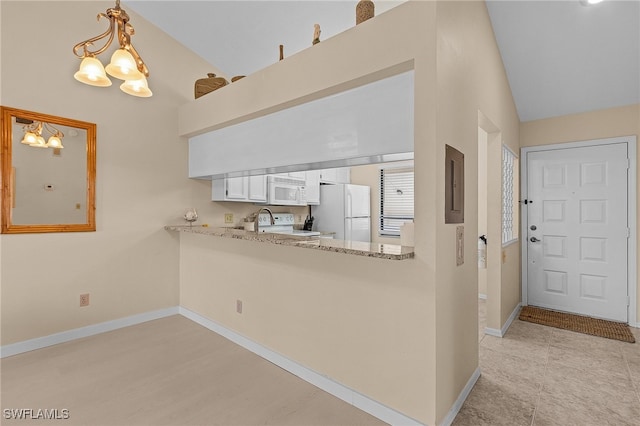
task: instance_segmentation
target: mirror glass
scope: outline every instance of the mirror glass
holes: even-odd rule
[[[2,108],[2,233],[28,233],[53,232],[95,231],[95,206],[96,124],[7,107]]]

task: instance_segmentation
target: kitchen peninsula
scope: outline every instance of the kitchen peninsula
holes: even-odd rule
[[[259,233],[228,227],[213,227],[174,225],[169,225],[164,228],[170,231],[186,232],[225,238],[230,238],[306,248],[360,256],[394,260],[405,260],[414,258],[414,248],[409,246],[330,239],[315,237],[299,237],[291,235],[270,233]]]

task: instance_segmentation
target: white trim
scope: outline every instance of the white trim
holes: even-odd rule
[[[220,324],[181,306],[178,312],[185,317],[241,346],[332,395],[372,415],[383,421],[393,425],[421,425],[421,423],[358,392],[288,358]],[[468,385],[463,392],[467,389]]]
[[[519,159],[518,154],[512,150],[503,140],[502,145],[502,146],[508,150],[515,158],[515,159]]]
[[[629,136],[546,145],[527,147],[521,148],[521,165],[520,169],[521,175],[521,199],[528,199],[527,186],[527,154],[531,152],[547,151],[554,150],[623,143],[627,144],[627,152],[629,160],[628,187],[628,226],[630,230],[630,236],[628,240],[628,259],[627,290],[630,301],[627,315],[629,325],[640,323],[640,319],[637,315],[638,311],[637,300],[637,263],[636,259],[638,234],[636,205],[637,201],[637,136]],[[522,306],[528,305],[527,295],[528,238],[521,238],[521,280]],[[528,220],[526,208],[521,208],[521,235],[526,237]]]
[[[38,349],[110,331],[178,314],[180,309],[176,306],[140,314],[74,329],[24,341],[6,345],[0,347],[0,358],[3,358]]]
[[[481,293],[479,293],[478,296],[478,298],[483,300],[487,300],[487,294]]]
[[[485,327],[484,332],[485,334],[501,338],[505,335],[512,323],[517,317],[520,311],[522,304],[518,303],[515,308],[512,312],[507,320],[500,330],[492,328]]]
[[[474,386],[481,374],[480,366],[479,368],[478,366],[472,375],[447,414],[440,424],[442,426],[450,426],[453,422],[455,418]]]
[[[510,246],[519,242],[519,237],[518,237],[502,244],[502,248],[506,248],[506,247]]]

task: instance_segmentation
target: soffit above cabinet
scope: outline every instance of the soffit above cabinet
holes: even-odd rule
[[[217,130],[189,138],[189,178],[215,178],[354,165],[385,161],[413,158],[414,131],[414,71],[409,71],[330,96]]]

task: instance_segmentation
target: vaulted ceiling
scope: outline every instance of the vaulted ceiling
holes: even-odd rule
[[[534,0],[524,1],[487,1],[487,6],[521,121],[525,121],[640,103],[640,1],[608,1],[587,7],[579,0],[551,1]],[[320,24],[322,41],[355,25],[355,1],[340,0],[324,1],[309,0],[279,1],[266,0],[250,1],[201,0],[197,1],[123,1],[123,7],[132,9],[225,73],[227,77],[250,74],[279,60],[279,45],[283,44],[285,57],[311,46],[314,24]],[[380,14],[400,4],[403,0],[375,0],[376,14]]]

